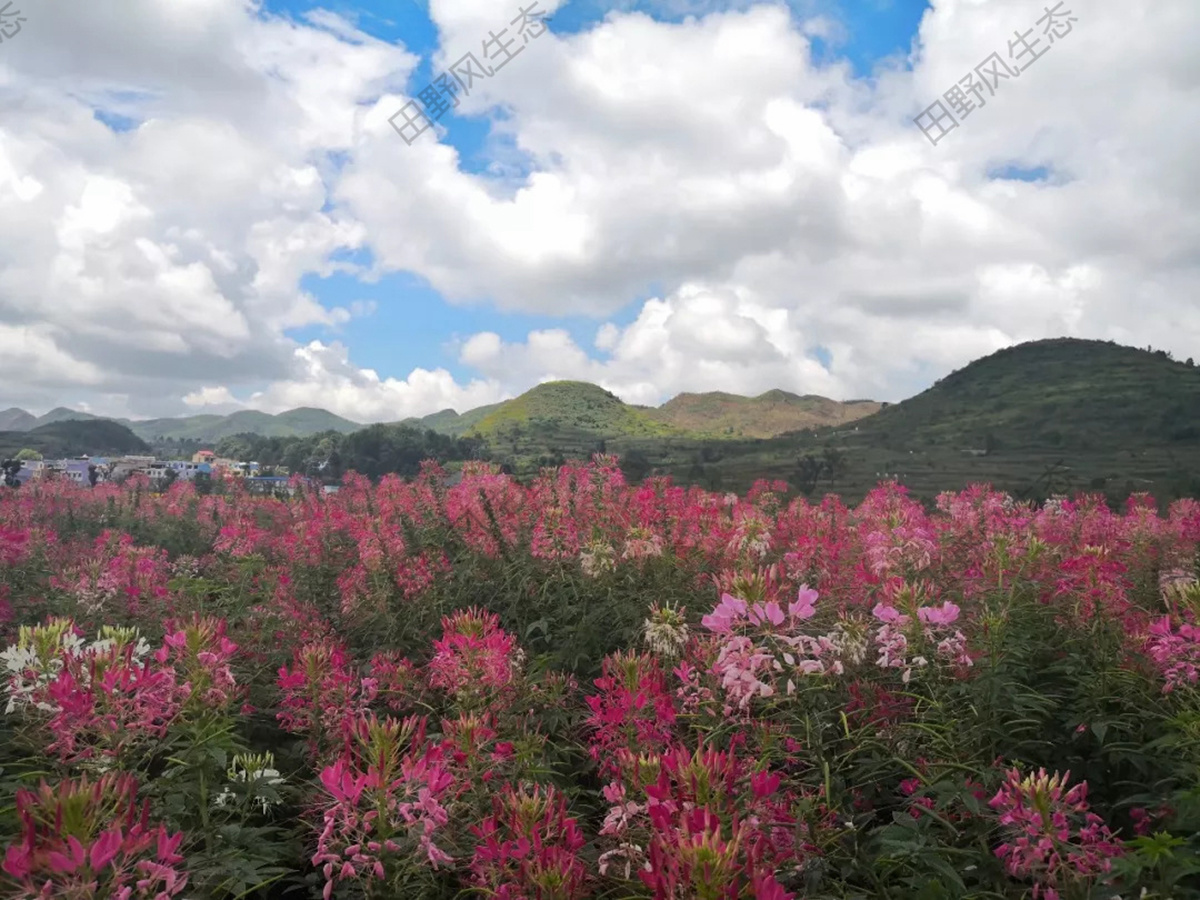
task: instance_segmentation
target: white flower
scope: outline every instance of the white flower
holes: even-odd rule
[[[684,610],[669,605],[661,606],[655,603],[643,625],[644,640],[654,654],[670,659],[678,657],[687,643],[689,635],[689,628],[684,617]]]
[[[583,571],[587,576],[595,578],[604,572],[615,570],[614,552],[611,546],[603,541],[598,540],[590,542],[580,554],[580,560]]]
[[[31,647],[21,647],[13,644],[0,654],[0,658],[4,659],[6,668],[12,673],[20,673],[29,668],[37,668],[38,655],[35,649]]]
[[[639,868],[645,871],[652,871],[649,861],[644,859],[643,849],[640,845],[629,843],[621,843],[616,849],[610,850],[601,855],[598,861],[600,874],[605,875],[614,858],[624,860],[623,877],[627,880],[631,877],[633,865],[640,861]]]
[[[264,784],[272,787],[284,783],[281,773],[273,767],[274,763],[273,754],[268,752],[260,755],[249,755],[239,754],[235,756],[227,774],[231,782],[253,785]],[[227,786],[214,800],[217,806],[224,807],[229,800],[236,796]],[[279,803],[266,797],[259,796],[255,798],[263,813],[267,813],[272,805]]]
[[[32,695],[38,688],[52,682],[64,665],[60,658],[53,658],[43,663],[35,647],[16,644],[8,647],[0,656],[4,660],[6,670],[11,673],[8,678],[6,688],[9,698],[5,708],[6,714],[12,714],[18,705],[25,706],[32,704]],[[57,708],[44,703],[37,703],[38,708],[51,712],[56,712]]]
[[[220,794],[214,797],[214,804],[219,808],[224,808],[229,801],[235,799],[234,793],[227,787],[225,787]]]
[[[658,557],[663,554],[663,544],[661,536],[647,528],[636,526],[631,528],[624,545],[622,559],[642,559]]]

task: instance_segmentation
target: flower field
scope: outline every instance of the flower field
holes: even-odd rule
[[[527,487],[477,463],[452,487],[431,463],[414,482],[349,478],[336,495],[302,491],[288,500],[247,496],[233,483],[201,497],[186,483],[155,495],[143,483],[82,489],[50,482],[0,494],[0,592],[5,714],[0,719],[0,823],[4,845],[0,897],[139,898],[698,898],[1200,898],[1200,587],[1196,586],[1200,503],[1180,500],[1163,515],[1148,497],[1133,497],[1120,513],[1087,496],[1034,508],[983,488],[942,496],[931,511],[883,483],[855,508],[788,498],[786,485],[761,483],[744,498],[654,481],[628,486],[611,457],[589,463],[546,471]]]

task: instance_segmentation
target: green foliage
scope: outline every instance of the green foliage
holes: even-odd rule
[[[333,431],[305,437],[267,437],[247,433],[224,438],[216,447],[217,455],[247,461],[255,461],[264,466],[285,466],[292,472],[320,477],[328,481],[336,481],[346,472],[353,471],[374,479],[390,473],[410,478],[417,474],[422,461],[428,459],[450,462],[479,458],[483,450],[482,442],[468,438],[454,438],[428,429],[422,430],[402,425],[372,425],[345,435]]]
[[[25,432],[0,432],[0,456],[10,456],[26,450],[38,453],[47,458],[75,457],[82,455],[100,455],[105,456],[146,453],[150,450],[149,446],[126,427],[116,422],[102,419],[77,420],[67,419],[46,424]]]

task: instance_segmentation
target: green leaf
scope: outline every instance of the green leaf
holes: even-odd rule
[[[914,896],[919,900],[943,900],[952,896],[945,886],[937,879],[932,879],[924,883]]]
[[[931,853],[921,855],[921,860],[931,869],[941,874],[949,884],[954,885],[960,892],[966,889],[955,867],[940,855]],[[943,897],[949,895],[940,879],[933,881],[941,891],[933,896]]]

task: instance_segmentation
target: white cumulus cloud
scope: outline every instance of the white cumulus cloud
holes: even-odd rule
[[[814,64],[810,40],[846,38],[828,3],[664,1],[656,8],[693,17],[668,23],[615,2],[606,18],[576,34],[547,33],[523,45],[521,55],[461,101],[460,114],[491,117],[487,172],[429,133],[407,146],[386,120],[422,85],[408,82],[417,56],[324,9],[298,20],[276,16],[250,0],[115,0],[107,5],[42,5],[0,59],[0,364],[10,397],[37,406],[85,395],[94,408],[160,414],[239,403],[271,411],[307,404],[367,422],[491,402],[553,377],[593,380],[634,402],[656,403],[683,389],[759,392],[774,387],[841,397],[903,398],[971,359],[1017,341],[1060,335],[1105,338],[1193,355],[1200,331],[1200,55],[1200,6],[1191,0],[1074,0],[1070,34],[1044,34],[1042,0],[936,0],[924,16],[910,57],[860,79],[848,63]],[[456,341],[457,370],[415,368],[400,355],[389,373],[361,368],[338,330],[372,306],[331,302],[305,278],[342,272],[370,278],[401,272],[422,279],[449,302],[548,317],[551,324],[512,340],[490,326]],[[935,147],[911,120],[995,51],[1002,57],[1031,30],[1045,55],[994,89]],[[507,0],[430,0],[442,43],[433,63],[442,67],[514,18]],[[96,109],[132,120],[130,130],[112,130],[96,118]],[[297,329],[326,329],[339,340],[296,340]],[[580,316],[595,321],[594,340],[573,339]],[[343,260],[358,250],[371,255],[369,273]]]

